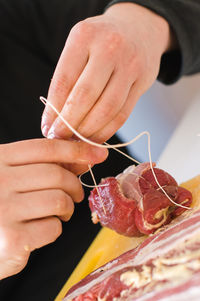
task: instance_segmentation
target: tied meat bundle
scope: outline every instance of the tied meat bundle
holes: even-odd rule
[[[92,214],[92,219],[94,223],[100,222],[102,226],[108,227],[125,236],[139,236],[143,234],[148,234],[152,233],[163,225],[167,224],[173,219],[182,213],[186,209],[177,206],[169,200],[172,199],[175,203],[188,206],[192,203],[192,196],[189,191],[179,186],[173,177],[163,170],[156,168],[154,163],[153,165],[155,174],[159,184],[163,188],[167,195],[165,195],[156,182],[149,163],[143,163],[136,166],[131,166],[115,178],[111,177],[102,180],[98,189],[95,188],[91,193],[89,199],[89,204]]]
[[[141,235],[141,233],[151,233],[160,227],[159,231],[151,235],[140,245],[106,264],[93,272],[70,289],[63,301],[95,301],[99,300],[108,301],[179,301],[200,301],[200,210],[196,207],[187,211],[171,203],[168,197],[160,190],[152,174],[149,163],[143,163],[136,167],[131,167],[116,178],[108,178],[100,182],[108,185],[99,187],[100,197],[95,188],[90,194],[90,207],[96,219],[100,220],[102,224],[126,235]],[[192,195],[190,191],[177,185],[176,181],[168,173],[154,167],[154,171],[159,183],[174,202],[188,206],[192,204]],[[193,193],[193,205],[199,203],[200,185],[200,177],[191,181],[196,185],[187,185]],[[105,213],[102,207],[102,200],[105,207]]]

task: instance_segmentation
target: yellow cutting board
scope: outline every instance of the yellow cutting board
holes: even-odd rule
[[[133,237],[131,238],[120,235],[113,231],[107,228],[102,228],[87,251],[84,255],[72,274],[68,280],[55,300],[56,301],[61,301],[64,297],[69,289],[75,284],[82,279],[87,275],[96,269],[127,251],[134,248],[138,245],[145,240],[146,236],[139,237]]]

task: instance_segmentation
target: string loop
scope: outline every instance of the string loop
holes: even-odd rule
[[[148,146],[148,152],[150,167],[152,171],[153,176],[158,186],[165,195],[171,202],[172,203],[177,206],[186,209],[191,210],[192,208],[177,203],[173,200],[170,197],[159,183],[154,171],[153,167],[151,154],[150,139],[150,134],[148,131],[144,131],[137,135],[136,137],[129,141],[124,143],[117,144],[111,145],[105,142],[102,144],[97,143],[86,138],[79,133],[67,122],[56,108],[45,98],[41,96],[40,99],[44,104],[44,106],[49,105],[51,108],[58,116],[63,122],[78,138],[87,143],[94,146],[103,148],[112,149],[113,149],[125,155],[131,160],[137,163],[140,163],[133,158],[125,154],[116,148],[124,147],[129,145],[135,142],[143,136],[145,135],[147,136]],[[95,185],[92,187],[96,188],[98,194],[100,198],[104,212],[106,215],[106,211],[97,185],[90,165],[88,165],[89,170],[93,179]],[[86,186],[82,181],[81,183]]]

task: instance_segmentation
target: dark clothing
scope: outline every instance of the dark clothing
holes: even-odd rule
[[[192,74],[200,71],[200,56],[199,52],[200,46],[200,1],[196,0],[127,0],[114,0],[110,4],[125,2],[132,2],[146,7],[152,10],[165,18],[171,26],[177,38],[179,45],[179,50],[170,53],[164,54],[162,58],[160,72],[158,78],[161,81],[166,84],[170,84],[178,80],[181,76],[186,75]]]
[[[0,0],[0,79],[1,103],[0,116],[0,142],[5,143],[32,138],[41,137],[40,122],[41,116],[44,106],[39,99],[39,95],[46,95],[53,72],[71,27],[79,21],[93,15],[102,13],[108,1],[82,0],[71,1],[63,0]],[[86,189],[86,196],[84,201],[77,205],[72,219],[68,223],[63,223],[63,233],[56,242],[33,252],[30,257],[29,263],[23,271],[17,275],[0,281],[0,301],[9,301],[13,300],[20,301],[52,301],[57,295],[75,267],[100,229],[99,225],[92,225],[87,199],[89,190]],[[107,162],[94,168],[95,177],[99,180],[103,177],[117,174],[130,164],[130,160],[124,158],[115,151],[111,151],[111,155]],[[89,175],[83,178],[86,183],[93,183]],[[114,137],[111,144],[120,142]]]
[[[0,112],[0,125],[1,143],[38,137],[41,136],[40,124],[41,114],[44,107],[39,100],[39,95],[47,95],[48,87],[58,60],[70,30],[74,24],[81,20],[93,15],[102,13],[109,1],[103,0],[70,0],[0,0],[0,76],[1,80],[0,84],[1,98],[2,104]]]
[[[39,100],[39,95],[46,95],[53,72],[71,27],[79,21],[93,15],[101,14],[108,4],[108,0],[9,0],[0,0],[0,78],[1,104],[0,115],[0,133],[1,143],[4,143],[32,138],[41,137],[40,124],[41,115],[44,107]],[[22,272],[15,276],[0,281],[0,301],[18,300],[39,301],[50,301],[54,299],[96,234],[99,228],[91,223],[87,200],[78,205],[72,218],[69,222],[63,224],[63,233],[54,244],[49,245],[32,253],[28,264]],[[141,0],[137,2],[146,5],[168,18],[173,26],[181,46],[180,51],[175,54],[166,54],[162,61],[162,65],[159,77],[162,81],[167,83],[172,82],[182,75],[200,71],[200,60],[197,56],[200,42],[198,29],[194,27],[198,22],[197,12],[200,17],[200,5],[193,0],[179,1],[173,1],[174,5],[169,1],[147,1]],[[116,174],[129,165],[130,161],[112,150],[112,155],[106,163],[98,166],[95,174],[98,180],[102,177]],[[117,142],[114,137],[111,143]],[[86,191],[86,199],[89,192]],[[176,60],[180,61],[178,65]]]

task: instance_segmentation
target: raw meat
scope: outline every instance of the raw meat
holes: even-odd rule
[[[159,232],[152,235],[148,238],[138,247],[126,253],[95,271],[81,281],[70,290],[64,300],[83,301],[102,300],[106,301],[117,300],[135,301],[184,301],[189,300],[196,301],[200,301],[200,211],[189,210],[178,217],[168,225],[163,227]]]
[[[143,234],[149,234],[155,232],[156,229],[168,223],[175,217],[181,214],[185,209],[174,205],[158,186],[152,173],[149,163],[142,163],[136,167],[132,166],[116,177],[117,178],[112,177],[103,179],[100,184],[103,185],[98,188],[99,194],[96,188],[93,189],[89,197],[89,204],[92,214],[92,219],[94,223],[99,221],[102,225],[110,228],[121,234],[128,236],[139,236]],[[179,186],[173,177],[163,170],[156,168],[154,163],[154,171],[159,183],[171,199],[177,203],[189,206],[192,201],[192,196],[189,191]]]

